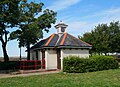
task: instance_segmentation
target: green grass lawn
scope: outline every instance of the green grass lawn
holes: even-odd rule
[[[66,73],[68,74],[60,73],[56,74],[42,75],[32,76],[26,77],[22,77],[8,78],[0,79],[0,87],[120,87],[120,69],[116,69],[114,70],[110,70],[94,72],[86,73]]]

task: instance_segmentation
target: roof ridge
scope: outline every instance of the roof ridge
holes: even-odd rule
[[[56,34],[52,34],[45,45],[46,46],[47,46],[55,35]]]
[[[63,35],[64,34],[60,35],[56,34],[58,35],[58,39],[55,45],[56,47],[58,43]]]
[[[67,33],[64,33],[63,39],[61,41],[60,45],[63,45],[64,42],[66,37],[67,37]]]

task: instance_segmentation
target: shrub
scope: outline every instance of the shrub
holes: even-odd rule
[[[113,56],[109,56],[101,55],[93,55],[95,56],[90,56],[90,58],[113,58],[111,59],[115,58]]]
[[[116,59],[120,64],[120,58],[116,58]]]
[[[0,70],[8,70],[13,69],[11,70],[18,69],[20,68],[18,67],[20,63],[18,62],[20,61],[9,61],[7,62],[0,62]]]
[[[92,56],[94,57],[90,57],[90,58],[95,60],[96,61],[96,65],[97,67],[96,66],[97,70],[103,70],[114,69],[119,67],[118,62],[111,56]]]
[[[95,71],[106,70],[111,69],[115,69],[119,67],[118,64],[118,63],[113,57],[109,56],[94,56],[90,58],[80,58],[76,56],[68,56],[70,57],[65,57],[63,60],[63,70],[64,72],[75,73],[90,72]]]
[[[25,70],[36,69],[40,69],[41,67],[41,61],[10,61],[6,62],[0,62],[0,70],[10,70],[23,69],[23,66]],[[36,67],[34,66],[36,63]],[[20,66],[21,64],[21,68]]]
[[[84,68],[85,65],[85,62],[86,60],[82,58],[80,59],[79,57],[75,56],[72,56],[64,58],[63,65],[63,71],[68,72],[84,72],[85,68],[84,70],[85,66]],[[83,64],[83,62],[84,62],[84,63]],[[80,63],[81,63],[81,64],[80,65]]]

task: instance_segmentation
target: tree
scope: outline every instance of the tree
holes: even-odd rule
[[[27,1],[24,1],[24,2],[20,4],[20,8],[21,14],[19,15],[21,15],[20,19],[21,23],[20,24],[20,29],[17,30],[11,33],[10,37],[12,38],[10,39],[16,39],[19,41],[19,45],[20,47],[24,46],[23,47],[25,46],[27,49],[27,60],[30,60],[30,46],[31,44],[35,44],[39,39],[43,37],[43,31],[44,29],[47,33],[49,30],[50,27],[51,29],[51,24],[55,23],[56,19],[55,16],[56,18],[56,12],[55,12],[51,10],[47,9],[43,11],[42,12],[42,8],[44,4],[42,3],[36,4],[38,3],[33,2],[27,3]],[[41,11],[41,16],[40,14]],[[36,17],[37,16],[39,17]]]
[[[113,52],[111,53],[116,52],[120,52],[120,44],[119,46],[120,42],[120,26],[119,21],[115,22],[111,22],[109,25],[105,24],[100,24],[93,29],[95,30],[93,30],[89,33],[87,33],[83,34],[83,37],[81,39],[91,44],[92,44],[93,48],[92,46],[92,52],[96,52],[100,54],[103,53],[106,55],[108,52]]]
[[[78,36],[78,38],[85,41],[86,42],[90,44],[92,44],[92,34],[89,32],[85,32],[87,33],[83,34],[83,37]]]
[[[95,28],[92,32],[93,41],[92,45],[93,43],[93,49],[94,49],[96,53],[97,51],[100,55],[100,53],[105,53],[105,55],[108,51],[109,47],[109,34],[106,32],[108,32],[108,28],[107,24],[99,24],[99,25],[95,27]]]
[[[9,57],[7,53],[6,47],[9,40],[8,39],[8,35],[9,33],[8,28],[11,28],[17,25],[18,23],[19,14],[19,10],[18,6],[20,2],[20,0],[0,0],[0,40],[2,44],[3,53],[4,59],[4,61],[9,61]]]
[[[78,36],[79,39],[84,41],[92,45],[93,44],[92,40],[93,42],[92,33],[91,32],[87,32],[85,33],[84,33],[82,37],[80,36]],[[92,53],[92,50],[90,50],[90,53]],[[92,49],[94,49],[93,46]]]
[[[109,26],[109,30],[110,38],[109,43],[110,41],[109,46],[111,50],[109,50],[113,53],[114,52],[119,52],[120,54],[120,25],[119,21],[115,22],[111,22]]]

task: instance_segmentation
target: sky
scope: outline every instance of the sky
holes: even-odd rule
[[[50,29],[49,33],[44,32],[44,38],[46,38],[52,34],[52,33],[56,33],[56,28],[55,30],[54,26],[61,21],[68,25],[67,32],[77,37],[78,35],[82,36],[85,32],[89,32],[94,29],[94,27],[98,25],[98,24],[105,23],[109,24],[110,22],[115,21],[120,21],[120,0],[28,0],[29,2],[34,1],[38,2],[36,3],[43,2],[44,4],[43,9],[49,9],[53,10],[57,12],[57,19],[56,24],[52,25],[52,27]],[[19,56],[19,53],[18,42],[15,40],[11,41],[9,41],[7,45],[8,55],[11,56]],[[26,56],[26,51],[25,53],[26,48],[22,48],[22,56]],[[2,50],[2,46],[0,41],[0,57],[3,56]],[[15,27],[14,29],[16,29]]]

